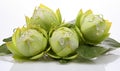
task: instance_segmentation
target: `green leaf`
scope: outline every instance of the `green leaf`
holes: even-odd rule
[[[117,41],[111,38],[108,38],[106,39],[102,42],[99,44],[95,46],[91,45],[80,45],[80,46],[77,50],[77,52],[79,56],[79,57],[83,58],[88,59],[94,58],[102,55],[106,53],[107,52],[114,50],[112,49],[120,48],[120,43]]]
[[[84,58],[83,58],[79,56],[80,57],[75,58],[77,59],[72,60],[72,62],[79,63],[88,63],[86,64],[90,63],[94,63],[93,60],[88,59]]]
[[[105,47],[97,46],[85,45],[81,45],[77,50],[79,56],[86,59],[89,59],[97,57],[103,54],[110,49],[103,48]]]
[[[102,43],[97,45],[107,48],[112,48],[112,49],[116,48],[120,48],[120,42],[117,41],[111,38],[108,38],[106,39],[102,42],[100,42]]]
[[[12,37],[10,37],[3,39],[3,42],[7,42],[12,41]]]
[[[1,44],[3,45],[0,45],[0,56],[8,54],[12,54],[11,53],[8,49],[5,43]],[[12,41],[12,37],[9,37],[2,40],[4,41],[2,42],[7,42]]]
[[[0,56],[8,54],[12,54],[11,53],[7,48],[6,44],[2,44],[0,47]]]

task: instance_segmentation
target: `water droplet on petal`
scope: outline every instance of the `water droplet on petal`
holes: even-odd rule
[[[97,31],[96,35],[98,36],[99,34]]]
[[[62,45],[63,46],[65,42],[64,43],[64,38],[61,38],[59,41],[60,45]]]
[[[103,16],[101,13],[99,16],[102,20]]]
[[[91,18],[86,19],[89,21],[87,22],[92,22],[94,20]]]
[[[64,37],[70,37],[72,34],[70,32],[66,32],[68,33],[65,33]]]
[[[30,38],[28,37],[32,34],[30,33],[32,32],[28,31],[26,32],[25,32],[21,35],[20,40],[25,40],[25,38]]]
[[[102,34],[104,31],[105,30],[101,30]]]
[[[96,27],[96,30],[99,31],[100,30],[99,27]]]

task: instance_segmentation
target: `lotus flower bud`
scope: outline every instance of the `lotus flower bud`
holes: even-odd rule
[[[41,5],[37,8],[35,8],[34,12],[31,18],[30,19],[26,16],[27,25],[32,24],[33,24],[37,26],[39,26],[47,31],[47,32],[51,30],[50,29],[61,24],[61,16],[59,8],[58,11],[57,9],[55,14],[51,9],[46,6],[42,5],[44,4],[39,4]]]
[[[24,28],[19,29],[21,28],[17,28],[12,37],[12,41],[7,43],[8,49],[12,52],[15,57],[19,57],[31,59],[36,59],[40,57],[41,57],[41,53],[45,50],[47,44],[47,40],[45,36],[40,32],[34,29],[30,29],[23,27]]]
[[[62,58],[63,57],[65,57],[71,54],[72,53],[74,53],[76,49],[77,49],[79,45],[79,41],[78,36],[74,29],[72,29],[65,27],[61,27],[59,28],[53,32],[50,38],[50,45],[54,53],[58,56]]]
[[[108,37],[110,33],[108,32],[111,26],[111,22],[107,21],[109,20],[102,19],[104,18],[100,15],[97,15],[93,14],[91,10],[86,11],[88,12],[82,13],[82,12],[81,10],[77,18],[78,23],[77,21],[76,23],[80,30],[83,36],[85,43],[86,43],[90,44],[95,45],[99,43]]]

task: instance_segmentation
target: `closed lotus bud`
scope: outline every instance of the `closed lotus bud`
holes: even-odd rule
[[[51,30],[50,29],[56,26],[60,25],[61,21],[61,16],[59,8],[56,12],[55,14],[51,9],[46,6],[42,5],[44,4],[39,4],[41,5],[37,8],[35,8],[34,12],[31,18],[29,19],[26,15],[26,20],[28,25],[31,24],[35,24],[33,25],[39,26],[47,31],[47,32]]]
[[[58,57],[62,58],[66,57],[71,54],[74,53],[77,48],[78,48],[79,44],[79,40],[77,34],[74,30],[75,29],[71,29],[66,27],[61,27],[59,28],[53,32],[50,38],[50,45],[53,51]]]
[[[20,57],[24,58],[33,59],[37,59],[42,56],[42,53],[45,49],[47,44],[47,40],[45,36],[40,32],[34,29],[30,29],[23,27],[24,28],[19,29],[21,28],[17,28],[12,37],[12,41],[11,42],[7,42],[8,49],[13,53],[14,57],[15,57],[22,58]]]
[[[108,37],[110,33],[109,34],[109,30],[111,26],[111,22],[109,22],[108,20],[102,19],[104,18],[100,15],[97,15],[93,14],[91,10],[86,11],[88,12],[83,13],[82,10],[79,12],[79,14],[77,18],[77,22],[76,23],[78,27],[79,27],[82,34],[85,42],[89,44],[95,45],[99,43]]]

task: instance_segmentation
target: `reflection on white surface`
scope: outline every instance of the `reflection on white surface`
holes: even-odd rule
[[[118,71],[120,70],[119,65],[120,67],[120,56],[118,55],[104,55],[106,56],[102,56],[97,59],[92,62],[94,63],[74,63],[62,64],[55,62],[42,62],[44,61],[30,62],[18,63],[13,60],[11,56],[0,56],[0,69],[2,69],[2,71]]]
[[[86,64],[77,64],[73,63],[65,65],[67,64],[64,65],[60,64],[58,64],[53,62],[47,63],[37,62],[39,63],[25,63],[21,64],[17,63],[14,64],[10,71],[105,71],[105,69],[104,65],[100,65],[92,64],[94,65]]]
[[[118,29],[120,29],[119,27],[120,11],[120,7],[119,9],[120,4],[119,0],[93,0],[95,1],[87,0],[69,0],[69,3],[68,0],[62,0],[56,1],[58,0],[51,0],[53,1],[49,0],[0,0],[0,25],[3,25],[1,26],[0,27],[0,44],[3,44],[2,39],[8,37],[13,34],[13,29],[25,25],[25,17],[23,16],[28,16],[30,17],[32,15],[34,8],[40,4],[41,3],[46,5],[47,6],[48,6],[55,11],[58,8],[60,8],[63,19],[63,20],[68,21],[75,19],[77,14],[80,9],[83,9],[85,11],[89,9],[93,10],[94,13],[99,14],[103,14],[104,18],[107,19],[113,23],[110,31],[111,35],[110,36],[115,39],[120,41],[120,37],[119,39],[120,33]]]
[[[10,71],[10,70],[13,65],[13,63],[4,61],[0,61],[0,71]]]
[[[106,71],[120,71],[120,58],[115,61],[111,63],[107,64],[106,69]]]

